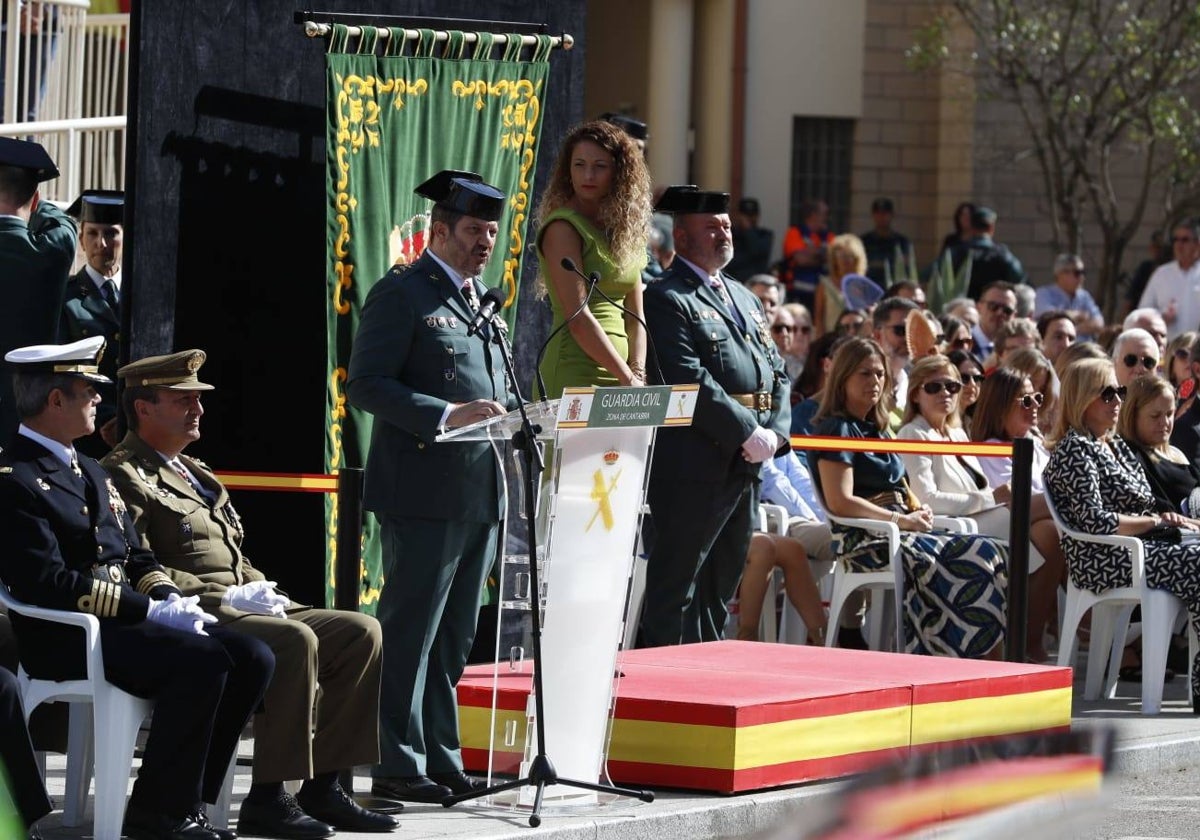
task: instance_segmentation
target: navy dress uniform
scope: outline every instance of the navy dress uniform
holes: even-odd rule
[[[679,256],[657,281],[645,288],[644,303],[649,335],[655,347],[666,384],[700,384],[692,426],[658,430],[647,493],[655,534],[648,562],[640,645],[653,646],[722,640],[728,602],[736,592],[757,513],[760,465],[744,459],[742,446],[758,428],[774,432],[779,442],[775,455],[786,452],[790,423],[789,386],[783,362],[776,350],[759,300],[747,289],[726,273],[704,276],[680,248]],[[673,186],[665,192],[656,209],[674,214],[725,214],[729,195]]]
[[[469,173],[446,171],[419,186],[416,192],[435,201],[434,237],[429,250],[409,267],[395,267],[373,286],[364,305],[350,360],[347,393],[349,403],[375,415],[366,472],[364,504],[382,523],[384,585],[377,610],[384,634],[384,669],[381,692],[381,761],[374,771],[376,793],[419,801],[447,796],[446,787],[430,785],[426,775],[460,793],[463,784],[455,688],[469,655],[487,575],[497,554],[499,527],[506,506],[501,471],[489,443],[434,443],[453,406],[481,399],[516,407],[499,352],[487,336],[468,336],[467,328],[483,288],[475,278],[453,276],[458,270],[436,256],[439,211],[451,214],[450,235],[472,222],[493,223],[501,217],[505,195]]]
[[[100,619],[100,637],[106,679],[121,689],[155,702],[153,722],[126,814],[126,833],[136,838],[217,838],[204,828],[203,802],[215,802],[242,729],[259,705],[274,668],[274,658],[264,643],[214,626],[204,635],[149,620],[151,606],[180,593],[152,553],[143,547],[122,500],[99,463],[33,429],[39,415],[31,415],[0,456],[0,529],[7,547],[0,557],[0,576],[18,600],[53,609],[91,613]],[[60,680],[79,679],[85,674],[78,630],[16,615],[12,616],[22,665],[35,678]],[[4,357],[19,377],[61,374],[100,382],[96,360],[104,341],[101,337],[65,345],[16,349]]]
[[[100,373],[115,382],[121,351],[121,311],[122,277],[119,248],[117,248],[115,269],[111,276],[104,276],[87,253],[88,262],[67,280],[59,328],[59,342],[70,342],[101,335],[106,341],[106,352],[98,365]],[[124,192],[111,190],[86,190],[66,211],[79,222],[85,251],[88,246],[87,225],[119,229],[123,225]],[[117,415],[118,404],[115,384],[98,384],[97,389],[103,401],[97,408],[96,430]],[[99,431],[75,443],[79,450],[95,458],[101,458],[111,448],[99,437]]]
[[[0,354],[24,346],[55,343],[57,336],[67,278],[75,257],[77,241],[76,222],[50,202],[37,201],[27,222],[16,214],[18,207],[0,209],[0,301]],[[21,170],[37,183],[59,177],[58,169],[42,146],[36,143],[0,136],[0,167]],[[16,430],[18,423],[9,377],[0,375],[0,441],[6,441]]]

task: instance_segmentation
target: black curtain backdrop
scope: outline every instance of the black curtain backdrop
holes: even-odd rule
[[[129,274],[128,359],[198,346],[209,354],[201,378],[218,388],[204,397],[203,438],[188,449],[219,471],[323,472],[325,257],[324,40],[306,38],[292,15],[302,4],[274,0],[135,0],[131,25],[130,184],[125,266]],[[320,11],[548,23],[550,34],[571,33],[577,41],[574,51],[554,50],[544,106],[536,185],[540,191],[566,128],[582,119],[585,0],[504,1],[327,0]],[[323,604],[324,512],[318,494],[234,491],[234,500],[247,524],[246,554],[298,602]],[[536,261],[526,254],[516,358],[523,387],[531,380],[534,355],[548,327],[548,309],[532,295]]]

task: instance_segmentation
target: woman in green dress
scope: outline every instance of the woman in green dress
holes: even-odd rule
[[[646,241],[651,212],[651,190],[649,174],[640,151],[625,131],[605,121],[592,121],[578,126],[566,136],[538,212],[539,227],[536,239],[540,281],[549,296],[553,313],[552,335],[540,367],[548,397],[558,398],[566,386],[645,384],[646,336],[634,315],[642,316],[641,270],[646,263]],[[587,294],[586,283],[576,274],[561,266],[567,257],[586,275],[596,272],[601,280],[588,304],[564,329],[557,329],[581,306]],[[600,291],[633,313],[628,315],[602,297]]]

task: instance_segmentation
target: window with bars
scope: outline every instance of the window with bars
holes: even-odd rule
[[[790,201],[790,222],[795,225],[801,221],[801,206],[809,199],[823,199],[830,208],[829,230],[839,231],[847,229],[849,217],[851,169],[855,120],[850,119],[795,116],[793,122],[792,159]]]

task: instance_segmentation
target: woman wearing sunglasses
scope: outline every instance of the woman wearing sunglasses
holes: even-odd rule
[[[983,368],[979,361],[970,351],[955,349],[946,354],[949,360],[959,372],[964,387],[959,397],[958,414],[963,430],[969,435],[975,407],[977,403],[984,378]]]
[[[903,607],[904,648],[907,652],[969,657],[998,656],[1004,637],[1007,578],[1007,545],[987,536],[954,534],[933,530],[931,509],[912,500],[905,481],[903,460],[896,454],[844,450],[808,452],[810,468],[825,506],[834,516],[875,519],[898,525],[906,588]],[[857,440],[885,439],[893,387],[888,362],[881,346],[872,339],[849,339],[835,354],[816,420],[816,434]],[[886,540],[873,533],[832,523],[833,547],[840,560],[856,571],[878,570],[888,563]]]
[[[1154,496],[1141,465],[1126,443],[1114,435],[1126,389],[1118,385],[1113,365],[1105,359],[1080,361],[1065,372],[1062,384],[1063,410],[1050,442],[1054,449],[1044,475],[1046,486],[1065,524],[1087,533],[1138,536],[1181,530],[1194,531],[1198,523],[1176,511],[1162,511]],[[1173,593],[1185,602],[1194,628],[1200,631],[1200,543],[1182,543],[1151,538],[1143,539],[1145,585]],[[1117,547],[1062,539],[1071,577],[1077,586],[1096,592],[1131,584],[1131,573],[1127,552]],[[1193,710],[1200,710],[1200,662],[1192,662]]]
[[[1200,332],[1188,331],[1173,338],[1167,345],[1164,365],[1169,383],[1175,390],[1177,400],[1176,419],[1189,409],[1195,397],[1195,388],[1196,382],[1192,375],[1191,364],[1191,348],[1199,336]]]
[[[993,490],[977,458],[970,455],[904,454],[903,459],[912,491],[919,501],[931,508],[934,514],[975,518],[980,534],[1007,540],[1010,532],[1010,488],[1006,483]],[[931,357],[917,362],[910,373],[909,392],[903,426],[897,436],[902,439],[962,443],[968,442],[968,437],[958,425],[957,404],[962,388],[957,368],[945,357]],[[1030,625],[1028,657],[1039,662],[1046,658],[1042,636],[1061,573],[1061,553],[1055,552],[1049,565],[1035,543],[1031,548],[1029,565],[1031,590],[1029,618]]]
[[[1040,350],[1032,348],[1024,348],[1011,351],[1007,354],[1004,366],[1028,376],[1035,393],[1043,394],[1043,401],[1038,410],[1038,429],[1044,435],[1049,433],[1059,412],[1059,381],[1052,364]]]
[[[987,376],[982,386],[970,437],[975,441],[1009,443],[1020,438],[1030,438],[1033,443],[1030,495],[1030,538],[1032,545],[1044,558],[1045,564],[1031,580],[1029,608],[1031,628],[1044,628],[1049,619],[1064,564],[1058,533],[1045,502],[1042,474],[1050,457],[1038,427],[1038,414],[1045,395],[1035,390],[1027,374],[1007,368],[999,368]],[[978,459],[993,491],[1010,495],[1013,465],[1011,456],[990,456]],[[1035,629],[1028,634],[1028,652],[1031,658],[1044,654],[1043,630]]]

